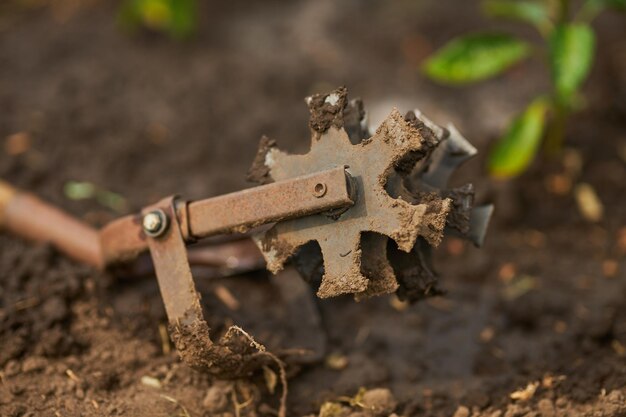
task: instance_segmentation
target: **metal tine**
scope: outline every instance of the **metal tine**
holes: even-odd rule
[[[417,108],[413,110],[413,112],[417,118],[425,124],[435,135],[435,136],[441,140],[447,139],[449,135],[449,131],[434,122],[426,116]]]
[[[427,118],[420,110],[415,109],[414,114],[444,142],[433,152],[431,164],[419,179],[431,187],[442,189],[446,187],[451,176],[458,167],[477,154],[477,149],[463,137],[453,124],[449,123],[445,129]],[[459,235],[471,241],[475,246],[479,247],[483,245],[485,235],[493,210],[493,205],[484,205],[471,209],[468,232],[461,234],[451,228],[446,228],[446,233],[453,235]]]
[[[446,226],[445,233],[448,236],[452,236],[468,240],[477,247],[482,247],[488,226],[493,212],[494,206],[490,204],[472,208],[469,220],[469,229],[465,232],[461,232],[454,228]]]
[[[433,151],[433,153],[430,165],[426,171],[421,174],[420,178],[423,183],[435,188],[445,188],[453,172],[462,164],[477,154],[477,149],[463,137],[453,124],[448,124],[446,128],[441,127],[425,116],[419,109],[415,109],[414,112],[417,118],[421,120],[427,127],[431,129],[438,138],[444,142]]]
[[[470,217],[470,228],[467,234],[467,238],[477,247],[482,247],[487,229],[495,207],[490,203],[489,205],[478,206],[473,208]]]

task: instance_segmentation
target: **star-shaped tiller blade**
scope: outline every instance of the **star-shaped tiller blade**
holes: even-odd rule
[[[433,196],[417,203],[390,195],[387,189],[389,176],[398,176],[397,169],[408,161],[412,164],[429,155],[440,140],[426,127],[405,119],[395,108],[370,138],[354,144],[354,124],[349,124],[352,137],[348,133],[344,119],[356,103],[348,104],[345,89],[341,88],[327,95],[316,95],[307,100],[311,113],[312,142],[310,151],[303,155],[291,155],[277,149],[272,141],[264,140],[252,170],[254,179],[262,181],[282,180],[343,165],[355,181],[356,204],[343,212],[320,214],[277,223],[269,230],[254,238],[263,253],[270,271],[276,272],[282,269],[285,262],[303,245],[315,241],[320,247],[323,259],[324,273],[317,295],[323,298],[349,293],[361,297],[396,291],[398,284],[394,271],[388,261],[386,252],[388,239],[392,239],[401,251],[411,252],[418,237],[435,246],[442,240],[447,216],[452,206],[452,199]]]

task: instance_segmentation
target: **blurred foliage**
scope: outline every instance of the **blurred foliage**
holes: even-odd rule
[[[429,78],[446,85],[463,85],[494,77],[532,55],[547,56],[549,65],[548,71],[552,86],[549,95],[534,99],[528,107],[514,119],[504,135],[494,147],[489,158],[489,171],[494,177],[509,178],[524,172],[533,160],[543,140],[547,151],[555,153],[561,150],[569,115],[578,108],[581,100],[580,89],[589,74],[593,62],[595,46],[595,35],[590,23],[600,13],[608,8],[626,11],[626,0],[585,0],[576,11],[572,10],[574,2],[567,0],[484,0],[482,4],[484,13],[491,17],[512,20],[533,26],[542,36],[543,42],[534,45],[511,35],[500,33],[475,33],[462,36],[452,40],[426,60],[422,69]]]
[[[127,209],[127,203],[125,198],[118,194],[98,186],[90,182],[84,181],[67,181],[64,185],[63,191],[66,197],[71,200],[88,200],[92,199],[101,205],[119,213],[124,213]]]
[[[196,0],[123,0],[120,8],[118,17],[121,24],[125,27],[131,30],[135,30],[139,28],[145,28],[154,31],[164,33],[175,39],[183,39],[188,37],[193,34],[196,28],[197,18],[197,5]]]
[[[504,177],[516,175],[523,171],[533,158],[541,141],[545,117],[549,106],[549,101],[544,98],[537,98],[528,106],[526,110],[513,121],[501,141],[497,143],[490,155],[489,163],[489,167],[492,174],[499,177]]]
[[[567,105],[588,74],[592,64],[595,39],[592,29],[588,25],[571,23],[560,25],[553,30],[549,38],[550,62],[556,97],[562,104]]]
[[[451,84],[465,84],[486,79],[498,74],[524,58],[531,52],[528,44],[511,36],[502,34],[472,34],[454,40],[441,49],[435,56],[428,60],[424,68],[427,75],[432,79]]]

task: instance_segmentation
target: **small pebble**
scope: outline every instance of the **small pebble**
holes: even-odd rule
[[[13,134],[9,136],[5,139],[4,148],[6,154],[11,156],[15,156],[24,153],[30,149],[31,143],[31,138],[29,134],[25,132],[19,132]]]
[[[85,395],[85,392],[81,389],[80,388],[76,390],[76,397],[79,399],[84,399]]]
[[[557,407],[562,408],[566,407],[568,403],[567,399],[563,397],[559,397],[556,401],[555,403]]]
[[[591,222],[599,222],[603,217],[604,207],[594,189],[590,184],[582,183],[575,187],[575,195],[579,210],[582,216],[587,220]]]
[[[348,357],[339,353],[332,353],[326,357],[325,364],[329,368],[335,370],[340,370],[344,369],[348,366],[349,362]]]
[[[161,383],[158,379],[150,376],[143,376],[142,375],[141,380],[142,385],[152,388],[157,389],[163,388]]]
[[[454,417],[469,417],[470,415],[470,411],[467,407],[463,406],[459,406],[455,412],[453,416]]]
[[[375,416],[387,416],[394,411],[397,406],[397,402],[390,390],[382,388],[372,389],[365,392],[362,397],[361,401],[365,409],[368,410],[370,415]]]

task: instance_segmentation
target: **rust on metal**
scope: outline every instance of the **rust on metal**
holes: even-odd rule
[[[281,182],[270,184],[217,197],[191,202],[177,201],[176,210],[185,242],[192,242],[197,239],[222,233],[242,232],[259,225],[290,218],[344,208],[354,203],[351,197],[351,181],[342,166]],[[131,261],[147,249],[147,237],[142,227],[142,217],[137,215],[129,215],[113,221],[105,226],[99,234],[104,265],[112,265]],[[317,184],[324,184],[324,195],[318,198],[314,195]]]
[[[139,214],[134,214],[119,218],[106,224],[100,231],[100,241],[103,263],[106,266],[127,263],[135,259],[142,253],[148,249],[147,242],[147,236],[142,226],[143,217]],[[190,236],[189,232],[187,208],[188,203],[184,201],[176,201],[176,211],[181,227],[181,232],[185,241],[189,243],[194,241]]]
[[[147,237],[142,228],[141,222],[143,218],[139,215],[135,214],[122,217],[107,224],[102,228],[99,235],[103,262],[106,266],[119,264],[129,262],[137,258],[143,252],[147,250]]]
[[[301,172],[301,176],[289,178],[282,181],[204,200],[189,203],[189,225],[192,236],[199,238],[220,233],[243,232],[257,226],[286,219],[299,217],[345,207],[354,204],[351,194],[351,182],[342,163],[325,165],[333,168],[324,170],[320,169]],[[321,183],[324,193],[318,196]]]
[[[189,323],[202,317],[202,312],[197,291],[196,291],[188,261],[186,248],[174,206],[174,197],[169,197],[154,205],[145,208],[142,212],[142,216],[150,215],[154,210],[161,210],[167,217],[169,226],[161,236],[146,238],[154,266],[161,293],[170,323]]]
[[[182,360],[190,366],[223,378],[239,378],[264,365],[269,366],[277,360],[274,356],[262,350],[255,349],[246,337],[237,337],[232,328],[215,344],[210,337],[210,329],[203,315],[199,294],[196,289],[187,257],[185,243],[177,213],[174,197],[169,197],[154,205],[146,208],[142,212],[143,217],[159,209],[167,216],[168,226],[160,235],[146,238],[154,266],[169,322],[170,334]]]

